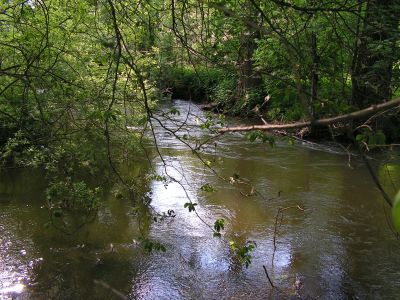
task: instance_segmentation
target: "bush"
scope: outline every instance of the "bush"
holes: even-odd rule
[[[236,78],[233,76],[224,76],[213,88],[211,92],[211,100],[217,104],[219,108],[220,107],[228,108],[233,106],[234,104],[234,100],[236,85]]]
[[[172,90],[172,97],[178,99],[186,99],[198,102],[209,101],[209,98],[214,88],[218,83],[221,77],[223,77],[223,72],[214,68],[208,68],[202,67],[194,69],[192,66],[181,66],[179,67],[174,67],[166,69],[161,79],[164,87]]]

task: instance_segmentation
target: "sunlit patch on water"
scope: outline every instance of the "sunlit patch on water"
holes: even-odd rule
[[[7,212],[3,212],[0,216],[0,219],[4,221],[0,226],[1,237],[0,238],[0,299],[9,299],[26,292],[30,283],[32,273],[34,268],[43,261],[43,258],[33,257],[30,240],[18,238],[16,232],[19,226],[10,216]],[[13,211],[13,206],[8,208]],[[8,225],[7,228],[4,224]]]
[[[0,255],[0,299],[8,299],[8,296],[12,296],[23,293],[25,289],[25,284],[29,279],[28,271],[28,267],[11,255],[3,252]],[[8,247],[1,246],[1,250],[8,249]]]
[[[27,268],[22,261],[21,257],[25,256],[26,252],[24,249],[20,249],[18,255],[15,255],[16,250],[17,246],[12,242],[15,239],[9,235],[12,235],[6,230],[2,230],[2,236],[0,240],[0,299],[10,294],[17,294],[22,292],[24,288],[23,282],[27,280],[28,274]],[[3,229],[1,225],[0,229]]]
[[[281,245],[281,248],[284,248],[277,251],[276,252],[274,256],[274,262],[273,260],[274,266],[274,267],[278,269],[282,269],[290,267],[290,266],[292,262],[292,257],[291,252],[290,245]]]
[[[25,285],[24,285],[20,283],[0,289],[0,295],[13,294],[19,294],[23,292],[25,288]]]

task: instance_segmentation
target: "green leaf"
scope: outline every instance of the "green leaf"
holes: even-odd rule
[[[144,249],[149,253],[151,253],[153,250],[156,251],[166,252],[166,247],[162,244],[159,242],[155,241],[151,241],[151,240],[147,238],[139,237],[139,240]]]
[[[263,143],[267,143],[267,141],[272,148],[275,144],[275,140],[274,137],[267,135],[264,133],[260,131],[253,131],[251,132],[250,132],[245,135],[247,139],[251,142],[253,142],[257,140],[257,139],[261,141]]]
[[[180,116],[180,111],[176,108],[174,107],[169,110],[169,114],[174,115]]]
[[[184,204],[184,208],[188,208],[189,212],[195,211],[195,206],[199,205],[196,203],[195,203],[188,202]]]
[[[217,219],[214,224],[214,228],[217,233],[218,233],[222,230],[224,229],[224,219]]]
[[[247,139],[251,142],[253,142],[257,139],[258,135],[258,132],[254,131],[250,132],[245,135]]]
[[[358,143],[365,142],[366,140],[366,136],[363,134],[357,134],[356,139],[356,140]]]
[[[246,266],[246,269],[251,263],[252,257],[250,253],[255,250],[256,246],[257,246],[255,242],[253,241],[246,241],[246,244],[242,246],[238,246],[234,241],[230,241],[229,243],[233,252],[235,253],[240,262]]]
[[[214,232],[213,235],[213,237],[217,237],[220,238],[221,237],[221,233],[217,232]]]

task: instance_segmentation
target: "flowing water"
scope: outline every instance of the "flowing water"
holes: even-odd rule
[[[250,184],[231,184],[213,175],[188,148],[160,126],[156,126],[155,133],[163,159],[155,157],[154,162],[158,175],[171,175],[176,181],[152,181],[150,189],[151,206],[158,212],[174,211],[175,216],[147,224],[139,224],[133,204],[108,193],[103,199],[98,218],[72,235],[66,235],[48,225],[48,213],[44,207],[44,185],[41,173],[27,170],[12,170],[0,176],[0,298],[35,299],[118,299],[124,296],[130,299],[281,299],[295,297],[293,285],[297,276],[303,284],[299,294],[304,298],[335,299],[398,299],[400,295],[400,243],[391,231],[388,222],[390,213],[373,183],[367,170],[359,158],[353,157],[348,168],[348,156],[334,147],[303,144],[289,145],[288,141],[281,140],[272,148],[266,144],[250,142],[241,134],[227,134],[211,142],[204,157],[221,177],[243,180]],[[204,116],[196,106],[184,101],[175,101],[174,106],[180,111],[179,122],[187,120],[187,124],[177,133],[181,136],[206,137],[204,131],[193,125]],[[227,244],[230,239],[239,244],[251,239],[257,243],[249,268],[242,266]],[[400,178],[398,165],[375,161],[377,172],[392,195],[396,188],[392,185]],[[145,253],[138,243],[139,229],[150,239],[165,244],[166,252]],[[225,220],[223,239],[213,238],[210,227],[219,217]],[[183,206],[189,199],[195,203],[198,216]],[[199,188],[208,183],[217,191],[211,192],[203,191]],[[264,271],[264,265],[276,289],[272,289]],[[287,208],[277,217],[278,208]],[[177,126],[163,120],[167,126]]]

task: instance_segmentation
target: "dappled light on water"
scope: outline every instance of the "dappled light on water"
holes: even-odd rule
[[[1,180],[0,223],[2,233],[0,255],[0,296],[18,294],[49,298],[62,295],[71,298],[83,297],[88,299],[111,298],[118,292],[132,299],[274,299],[294,294],[294,282],[301,279],[302,295],[326,299],[349,298],[396,298],[400,286],[397,267],[400,263],[398,242],[388,228],[380,194],[376,191],[362,162],[354,156],[348,169],[348,155],[330,146],[301,145],[292,146],[282,139],[274,148],[262,143],[251,143],[240,134],[224,135],[205,148],[204,158],[225,181],[217,177],[181,142],[157,125],[155,130],[162,159],[153,154],[156,177],[150,184],[150,206],[161,214],[173,211],[170,216],[145,224],[138,222],[134,208],[130,202],[119,199],[110,192],[104,196],[97,220],[71,237],[43,226],[48,220],[46,211],[41,209],[43,197],[39,189],[18,195],[11,199],[7,197],[26,186],[37,186],[35,182],[27,183],[22,180],[28,176],[16,176]],[[180,112],[180,121],[185,120],[190,107],[189,123],[191,137],[199,138],[210,135],[196,126],[196,115],[202,118],[202,112],[195,106],[183,101],[177,101],[173,103]],[[254,240],[257,246],[248,269],[241,264],[229,246],[229,240],[239,244]],[[167,252],[145,253],[138,243],[139,227],[148,239],[162,243]],[[382,165],[378,171],[385,185],[390,186],[398,171],[394,165]],[[214,237],[211,228],[218,218],[226,220],[221,239]],[[271,290],[263,266],[280,293]],[[37,201],[26,207],[27,193]],[[234,184],[234,178],[239,178],[249,185]],[[191,213],[186,203],[197,204]]]

